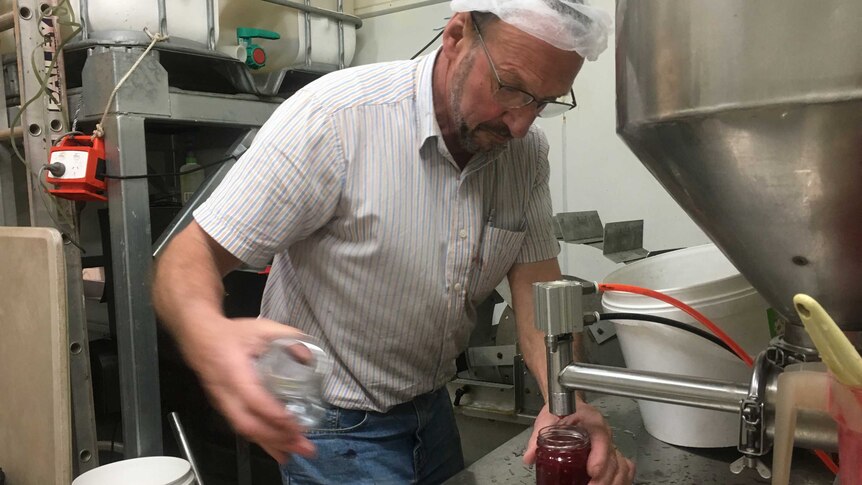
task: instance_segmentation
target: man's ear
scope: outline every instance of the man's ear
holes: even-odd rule
[[[441,53],[451,60],[456,59],[463,50],[469,48],[469,39],[465,38],[465,33],[469,31],[467,29],[472,28],[472,21],[468,12],[459,12],[454,14],[445,27],[442,38],[442,48]]]

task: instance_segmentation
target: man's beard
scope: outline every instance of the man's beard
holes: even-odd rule
[[[511,134],[505,124],[494,125],[483,123],[472,129],[468,126],[460,109],[465,81],[473,66],[476,49],[472,49],[469,55],[459,67],[454,77],[454,84],[450,92],[449,101],[449,107],[452,114],[453,122],[457,129],[458,139],[461,148],[471,153],[490,152],[499,149],[500,145],[481,146],[476,140],[476,132],[480,130],[491,132],[507,140],[511,138]]]

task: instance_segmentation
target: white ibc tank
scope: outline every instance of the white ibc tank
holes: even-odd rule
[[[258,39],[254,40],[267,52],[267,64],[261,71],[276,70],[305,62],[305,17],[298,10],[260,0],[214,0],[215,34],[217,45],[222,52],[231,52],[237,46],[236,29],[240,27],[256,28],[276,32],[282,37],[277,40]],[[88,16],[90,23],[90,32],[131,31],[140,32],[145,26],[153,32],[158,32],[158,0],[88,0]],[[206,46],[207,42],[207,15],[206,0],[166,0],[167,31],[172,37],[190,40]],[[338,65],[338,30],[336,21],[312,14],[311,19],[312,52],[311,62]],[[353,25],[344,23],[345,65],[351,65],[355,50],[355,29]],[[12,30],[0,34],[0,54],[16,52]],[[336,11],[337,0],[313,0],[310,4],[316,7]],[[78,22],[80,18],[80,0],[69,0]],[[12,0],[0,0],[0,11],[12,10]],[[353,0],[344,0],[344,13],[353,14]]]
[[[159,32],[158,2],[154,0],[119,1],[115,0],[88,0],[88,14],[91,32],[99,32],[117,30],[141,31],[145,26],[152,32]],[[167,32],[171,36],[194,41],[206,45],[207,41],[207,0],[165,0]],[[80,10],[80,0],[72,0],[76,14]],[[218,38],[218,30],[215,37]]]
[[[221,36],[218,42],[220,46],[237,45],[236,29],[240,27],[249,27],[273,31],[282,37],[278,40],[255,40],[267,52],[267,65],[261,71],[285,68],[305,61],[305,22],[304,15],[295,9],[259,0],[219,0],[219,20]],[[338,39],[337,22],[320,16],[311,15],[312,50],[311,59],[314,63],[338,64]],[[344,22],[345,65],[349,65],[352,61],[355,50],[355,29],[353,25]],[[312,0],[311,6],[335,11],[337,6],[336,0]],[[353,0],[344,0],[344,13],[353,14]]]
[[[88,0],[89,32],[94,33],[103,33],[113,31],[130,31],[141,32],[145,26],[152,32],[159,32],[158,2],[154,0],[119,1],[115,0]],[[205,46],[207,42],[207,13],[206,0],[165,0],[168,35],[197,42]],[[14,33],[10,30],[0,34],[0,54],[15,53]],[[75,15],[75,22],[80,23],[81,13],[79,0],[67,0]],[[0,0],[0,11],[4,12],[12,9],[12,0]],[[215,34],[218,39],[218,0],[214,0],[216,9],[215,14]],[[63,35],[68,37],[74,28],[70,26],[62,26]],[[61,21],[68,20],[68,16],[62,16]]]

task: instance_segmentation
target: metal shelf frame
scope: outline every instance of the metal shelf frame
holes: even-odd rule
[[[149,189],[147,179],[109,179],[107,183],[108,205],[113,265],[123,431],[126,457],[162,454],[162,413],[160,409],[156,321],[150,297],[153,257],[152,236],[150,230]],[[264,100],[248,95],[227,95],[177,90],[169,86],[167,73],[158,62],[158,51],[152,51],[121,88],[112,102],[104,124],[107,172],[121,176],[147,173],[145,135],[147,122],[155,121],[241,127],[260,127],[283,100],[271,98]],[[82,72],[83,87],[68,98],[72,106],[81,106],[81,122],[97,121],[113,88],[141,54],[143,48],[111,47],[96,47],[88,57]]]
[[[55,18],[40,16],[47,6],[57,6],[61,0],[16,0],[11,12],[0,12],[0,30],[16,28],[18,100],[37,99],[22,110],[20,127],[9,127],[17,107],[6,105],[6,83],[0,83],[0,129],[12,144],[19,138],[27,159],[30,225],[56,227],[73,240],[80,236],[74,202],[53,200],[71,223],[57,223],[41,197],[46,197],[36,176],[47,161],[50,148],[70,128],[65,126],[70,105],[77,108],[76,118],[81,124],[99,121],[113,89],[142,53],[148,41],[138,32],[92,32],[86,0],[80,1],[82,33],[67,46],[70,52],[87,53],[82,67],[75,67],[75,76],[80,75],[80,87],[67,92],[62,51],[58,51],[59,35]],[[275,96],[290,71],[319,75],[334,67],[311,63],[311,15],[327,16],[338,22],[339,63],[335,68],[345,67],[344,23],[360,27],[363,21],[343,12],[343,0],[337,1],[337,12],[313,7],[309,0],[261,0],[300,10],[305,18],[305,62],[276,73],[255,77],[245,72],[233,83],[253,93],[233,95],[178,89],[170,85],[168,73],[160,63],[160,49],[152,50],[111,100],[103,126],[108,174],[138,175],[147,173],[147,124],[202,125],[253,129],[262,126],[284,99]],[[148,179],[109,179],[107,183],[110,241],[112,260],[124,454],[127,458],[162,454],[163,445],[156,318],[150,297],[153,257]],[[77,476],[99,465],[82,277],[81,252],[74,244],[66,244],[69,324],[73,438],[72,449],[73,474]],[[207,3],[208,42],[205,46],[181,39],[172,39],[162,47],[173,55],[194,55],[224,63],[225,58],[215,50],[215,0],[201,0]],[[0,223],[22,223],[16,215],[12,169],[16,161],[8,150],[0,150]],[[52,72],[32,71],[31,55],[58,62]],[[158,3],[160,33],[170,33],[164,0],[150,0]],[[234,153],[240,153],[252,135],[234,145]],[[50,74],[46,91],[40,81]]]
[[[148,179],[108,179],[107,190],[113,272],[124,452],[127,458],[162,454],[163,445],[156,321],[150,297],[153,260]],[[20,137],[30,172],[28,187],[31,226],[58,227],[41,198],[46,195],[35,176],[46,162],[50,148],[69,128],[64,126],[68,106],[80,107],[79,123],[98,121],[113,89],[145,49],[141,46],[90,45],[81,73],[81,87],[67,93],[61,52],[56,52],[57,39],[52,18],[39,19],[43,5],[56,5],[59,0],[18,0],[10,13],[0,13],[0,30],[13,20],[18,48],[19,98],[26,101],[42,90],[39,79],[46,77],[44,72],[33,72],[29,57],[34,51],[38,59],[56,56],[59,62],[51,74],[49,88],[22,112],[20,130],[10,130],[3,116],[7,135]],[[230,95],[182,90],[170,87],[166,70],[159,64],[159,51],[153,50],[119,90],[103,124],[108,174],[135,175],[147,173],[147,123],[253,128],[261,126],[284,99],[246,94]],[[69,294],[69,321],[73,440],[73,475],[78,475],[98,466],[98,458],[80,252],[74,244],[65,244]],[[0,216],[5,224],[14,223],[14,187],[10,184],[13,159],[8,151],[0,149]],[[55,200],[58,207],[76,221],[76,205],[69,201]],[[77,222],[59,224],[59,229],[73,238],[78,238]]]
[[[70,201],[56,201],[56,208],[70,220],[64,222],[62,217],[54,217],[42,197],[46,197],[36,176],[41,176],[41,168],[46,162],[50,148],[62,135],[64,130],[63,121],[67,117],[65,99],[64,67],[62,54],[57,48],[60,42],[56,21],[53,17],[43,17],[44,6],[56,5],[53,0],[47,3],[30,0],[16,0],[11,11],[2,13],[3,25],[9,28],[8,17],[12,20],[16,36],[19,99],[24,100],[34,99],[21,113],[21,131],[9,130],[11,139],[20,134],[26,160],[30,224],[34,226],[55,227],[64,234],[67,283],[68,353],[70,376],[72,436],[72,472],[77,475],[97,466],[98,461],[85,310],[81,258],[81,251],[70,241],[78,239],[79,229],[75,220],[75,205]],[[44,60],[44,68],[54,67],[48,72],[34,72],[30,54]],[[7,150],[3,155],[9,157],[5,165],[19,163]],[[45,90],[38,78],[47,79]]]

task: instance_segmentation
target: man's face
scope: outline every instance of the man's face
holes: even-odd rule
[[[482,27],[482,33],[488,52],[486,56],[472,22],[468,20],[469,24],[464,30],[466,39],[471,46],[454,68],[449,95],[449,108],[462,148],[472,153],[487,152],[503,145],[513,138],[520,138],[526,135],[537,114],[537,104],[533,103],[517,108],[506,107],[496,100],[495,93],[499,87],[490,62],[494,65],[502,83],[530,93],[538,100],[549,100],[567,95],[584,60],[576,53],[559,50],[501,21],[492,22]]]
[[[449,109],[452,114],[454,123],[457,128],[459,144],[468,152],[475,153],[486,151],[492,148],[487,142],[483,142],[483,137],[492,134],[508,139],[512,138],[507,127],[490,123],[484,124],[471,128],[468,124],[461,110],[462,103],[464,96],[464,88],[475,61],[478,50],[473,48],[462,63],[457,66],[453,84],[449,97]]]

